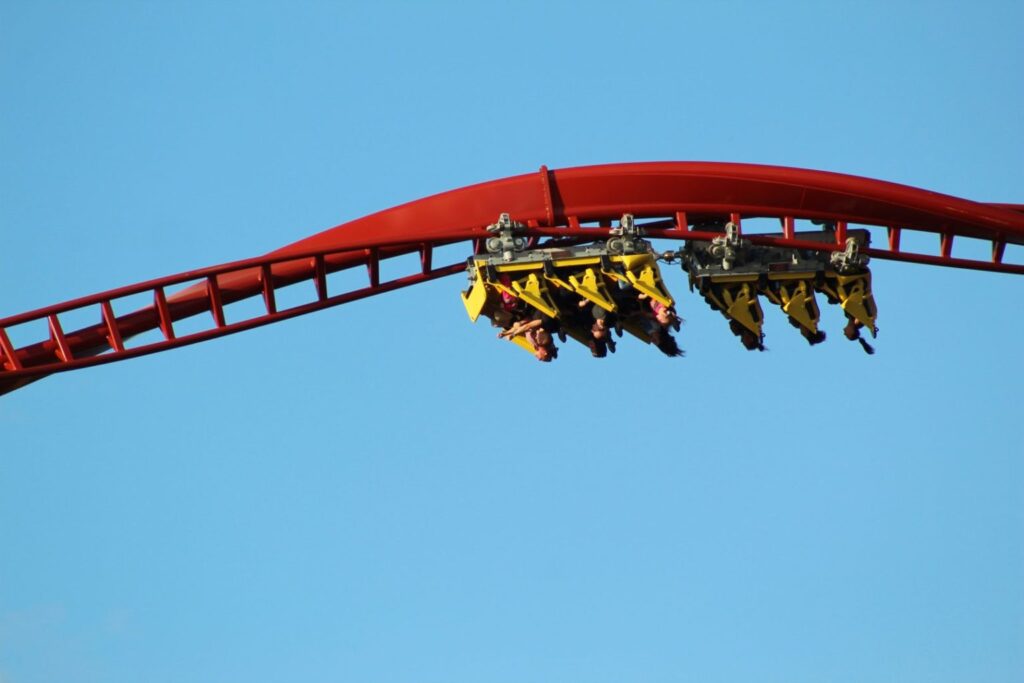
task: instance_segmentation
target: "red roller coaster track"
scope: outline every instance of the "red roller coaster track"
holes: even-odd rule
[[[134,357],[222,336],[462,271],[464,262],[436,267],[432,258],[435,247],[468,241],[467,251],[478,248],[488,226],[503,212],[525,225],[530,238],[563,237],[583,241],[604,238],[613,222],[627,212],[643,223],[649,237],[685,240],[710,240],[721,233],[700,229],[713,221],[773,218],[779,221],[781,236],[744,234],[752,242],[804,249],[842,250],[848,225],[885,228],[886,244],[865,249],[871,257],[961,268],[1024,274],[1024,263],[1004,262],[1006,244],[1024,244],[1024,205],[980,203],[907,186],[843,174],[761,165],[700,162],[662,162],[606,165],[541,171],[470,186],[414,201],[331,228],[260,257],[186,272],[116,289],[0,319],[0,393],[6,393],[49,374]],[[381,260],[418,252],[420,268],[408,275],[384,282],[380,278]],[[366,285],[344,292],[329,291],[328,274],[352,268],[366,268]],[[958,236],[991,242],[990,260],[954,258],[953,243]],[[937,254],[901,251],[901,234],[907,230],[937,234]],[[277,289],[310,280],[312,301],[288,308],[277,306]],[[834,224],[835,243],[802,240],[796,225],[800,219]],[[47,338],[16,347],[7,331],[14,327],[34,324],[48,330]],[[226,306],[249,298],[262,298],[261,312],[230,321]],[[73,331],[65,331],[60,316],[85,309],[94,311],[96,323]],[[114,312],[119,300],[142,293],[152,295],[152,305],[119,315]],[[205,313],[211,314],[207,328],[179,335],[173,323]],[[128,340],[152,329],[161,332],[156,340],[130,345]]]

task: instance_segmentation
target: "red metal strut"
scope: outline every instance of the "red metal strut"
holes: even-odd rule
[[[1006,244],[1024,244],[1024,205],[980,203],[898,184],[835,173],[761,165],[705,162],[653,162],[580,167],[519,175],[442,193],[382,211],[335,227],[256,258],[168,276],[0,319],[0,393],[6,393],[51,373],[105,363],[199,342],[459,272],[463,262],[435,268],[431,258],[436,247],[466,240],[468,251],[487,235],[486,228],[503,212],[526,225],[529,238],[549,236],[594,240],[604,237],[612,223],[627,212],[643,222],[648,237],[707,241],[721,234],[702,227],[765,217],[778,219],[781,236],[744,234],[750,242],[804,249],[843,250],[848,225],[886,228],[886,245],[863,250],[872,257],[971,269],[1024,274],[1024,264],[1003,262]],[[412,253],[420,254],[418,271],[384,282],[380,279],[381,260]],[[901,235],[910,230],[937,234],[937,255],[901,251]],[[954,258],[953,244],[958,236],[990,241],[991,260]],[[277,306],[277,289],[304,281],[312,282],[311,301],[282,310]],[[329,292],[329,274],[353,268],[366,268],[366,285],[343,292]],[[835,241],[831,244],[802,239],[797,220],[834,225]],[[7,330],[32,322],[46,326],[48,337],[15,347]],[[96,324],[72,331],[63,330],[61,314],[94,308]],[[256,297],[263,298],[262,312],[235,320],[225,313],[229,304]],[[117,299],[148,292],[154,303],[144,308],[116,315]],[[175,322],[209,312],[208,328],[182,335],[175,330]],[[159,329],[160,339],[131,346],[131,337]]]

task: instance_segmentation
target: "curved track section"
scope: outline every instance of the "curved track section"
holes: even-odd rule
[[[709,240],[720,235],[725,220],[739,225],[750,242],[813,250],[842,250],[850,224],[884,230],[884,244],[865,250],[870,256],[925,264],[1024,274],[1024,264],[1004,261],[1006,244],[1024,244],[1024,205],[980,203],[897,184],[835,173],[761,165],[702,162],[658,162],[594,166],[536,172],[479,184],[417,200],[331,228],[260,257],[169,276],[0,319],[0,393],[6,393],[51,373],[106,363],[199,342],[459,272],[465,264],[433,265],[434,248],[465,241],[467,254],[478,250],[489,226],[503,212],[525,225],[532,241],[551,236],[569,241],[598,240],[625,213],[633,214],[650,238]],[[381,261],[418,252],[420,266],[413,272],[385,282],[380,279]],[[985,239],[991,246],[991,257],[985,260],[958,258],[953,254],[955,238]],[[901,236],[909,230],[935,234],[935,254],[901,250]],[[278,306],[278,290],[308,281],[309,301],[283,308]],[[365,270],[365,284],[333,292],[329,275],[353,269]],[[798,222],[826,224],[836,238],[828,242],[802,239]],[[763,234],[743,228],[743,220],[773,218],[778,232]],[[71,331],[65,330],[60,317],[92,317],[96,323]],[[153,303],[119,314],[118,304],[141,294]],[[23,328],[43,331],[42,337],[19,344],[9,332]],[[182,334],[174,324],[203,315],[207,325]],[[261,301],[259,308],[237,315],[230,305],[250,299]]]

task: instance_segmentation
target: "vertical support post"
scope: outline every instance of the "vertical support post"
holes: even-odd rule
[[[68,363],[73,360],[73,356],[59,321],[57,314],[55,313],[48,316],[48,321],[51,339],[57,346],[57,354],[61,361]]]
[[[275,293],[273,283],[272,266],[266,263],[261,266],[261,273],[260,275],[262,287],[262,293],[266,310],[268,315],[274,315],[277,311]]]
[[[420,250],[421,272],[425,274],[429,273],[432,267],[432,246],[428,243],[421,243]]]
[[[784,239],[791,240],[795,238],[795,218],[792,216],[785,216],[782,220],[783,225],[782,226]]]
[[[943,258],[951,258],[951,253],[953,241],[953,235],[947,232],[943,232],[940,236],[940,253]]]
[[[737,213],[730,213],[730,221],[736,225],[737,231],[737,235],[742,235],[741,218],[741,214]]]
[[[675,230],[683,232],[688,232],[689,228],[687,216],[685,211],[679,211],[675,213]]]
[[[1006,242],[1002,240],[993,240],[992,245],[992,263],[1002,263],[1005,251]]]
[[[317,296],[319,301],[325,301],[328,297],[325,258],[323,254],[319,254],[313,258],[314,274]]]
[[[542,184],[543,195],[545,211],[546,227],[554,227],[555,223],[554,209],[552,197],[551,180],[549,170],[546,165],[542,165],[539,170]]]
[[[221,294],[216,275],[209,275],[206,280],[208,296],[209,296],[210,308],[216,327],[221,328],[226,326]]]
[[[380,282],[379,277],[379,252],[377,248],[367,249],[367,257],[368,255],[367,266],[368,274],[371,287],[377,288]]]
[[[0,328],[0,347],[3,351],[6,358],[5,365],[11,370],[18,370],[22,368],[20,361],[17,356],[16,352],[4,328]]]
[[[893,252],[900,252],[900,245],[901,229],[890,225],[887,229],[889,246],[889,250]]]
[[[161,330],[164,335],[166,340],[170,341],[176,338],[173,328],[173,322],[171,318],[163,287],[157,287],[154,291],[154,301],[158,312]]]
[[[835,231],[836,243],[837,245],[845,248],[847,236],[847,223],[844,221],[837,221]]]
[[[116,352],[123,352],[125,349],[116,318],[109,300],[106,300],[101,303],[101,309],[103,321],[107,329],[107,340],[109,345]]]

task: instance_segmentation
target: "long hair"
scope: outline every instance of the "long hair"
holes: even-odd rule
[[[682,357],[686,353],[679,347],[675,338],[669,332],[663,332],[653,341],[661,352],[670,357]]]

